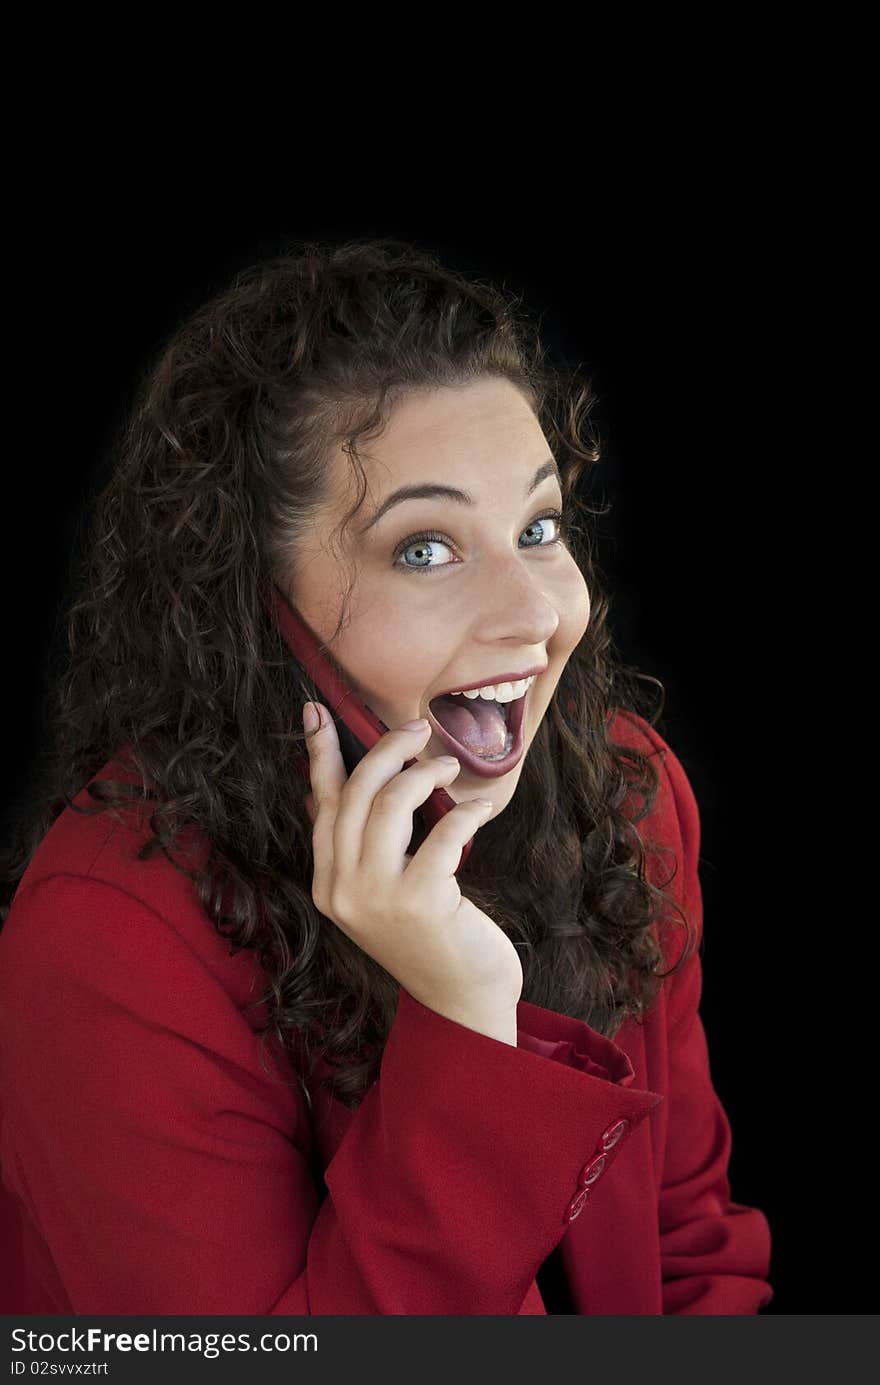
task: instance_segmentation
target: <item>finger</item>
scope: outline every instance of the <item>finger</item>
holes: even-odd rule
[[[361,868],[368,866],[377,878],[399,877],[411,857],[405,853],[413,834],[413,814],[428,798],[437,786],[451,784],[461,770],[460,762],[454,757],[434,757],[425,761],[418,761],[390,779],[376,795],[364,829],[362,843]]]
[[[404,871],[408,881],[412,875],[412,881],[417,891],[423,879],[426,890],[442,880],[454,878],[464,846],[490,817],[495,805],[485,800],[471,799],[460,802],[432,827]]]
[[[392,778],[400,774],[406,761],[413,759],[430,737],[430,727],[426,724],[418,729],[397,728],[384,734],[356,765],[340,797],[335,817],[333,840],[333,852],[339,878],[352,878],[362,861],[364,833],[376,796]]]
[[[310,794],[315,810],[312,835],[313,874],[312,893],[316,901],[329,899],[335,870],[333,841],[335,820],[341,793],[348,778],[342,758],[335,722],[324,704],[314,703],[315,708],[320,717],[320,725],[313,731],[306,730],[306,741],[309,753]]]
[[[312,731],[306,729],[304,712],[304,726],[309,757],[309,774],[311,790],[318,813],[325,807],[336,804],[348,777],[339,744],[335,722],[328,709],[322,703],[312,703],[320,719],[320,725]]]

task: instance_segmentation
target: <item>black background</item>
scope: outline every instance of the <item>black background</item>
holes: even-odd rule
[[[551,353],[589,373],[600,396],[594,415],[605,446],[597,486],[613,508],[600,522],[600,558],[615,595],[611,621],[623,658],[664,682],[667,698],[661,729],[689,773],[701,812],[705,927],[703,1012],[715,1084],[733,1125],[732,1195],[765,1211],[772,1227],[774,1299],[768,1313],[858,1313],[872,1309],[852,1248],[860,1236],[851,1159],[862,1140],[861,1103],[844,1086],[854,1063],[842,1029],[850,1007],[832,961],[853,916],[824,906],[825,864],[841,852],[815,788],[818,733],[811,705],[810,659],[823,629],[819,576],[792,548],[805,485],[782,399],[788,324],[779,293],[787,262],[782,236],[725,206],[695,200],[679,207],[637,206],[610,224],[600,208],[581,218],[544,213],[526,228],[514,213],[479,221],[459,213],[322,220],[294,210],[265,229],[229,233],[222,215],[196,229],[101,217],[29,231],[20,272],[30,279],[20,341],[21,394],[12,401],[24,434],[6,468],[4,559],[6,820],[35,746],[45,657],[83,496],[106,464],[104,454],[146,360],[179,320],[240,268],[301,238],[339,239],[388,233],[437,250],[459,269],[504,280],[540,318]]]

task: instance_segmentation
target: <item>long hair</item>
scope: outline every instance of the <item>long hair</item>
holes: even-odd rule
[[[399,997],[398,982],[317,909],[312,899],[311,822],[303,801],[309,785],[290,769],[293,752],[305,753],[301,714],[306,692],[260,594],[267,579],[283,583],[327,489],[330,454],[341,446],[367,493],[358,440],[380,436],[396,402],[411,391],[461,386],[483,378],[507,378],[524,394],[558,458],[569,513],[602,514],[577,493],[580,476],[599,461],[601,448],[589,416],[596,399],[589,381],[550,363],[538,330],[509,291],[444,267],[434,254],[396,239],[290,244],[284,254],[248,267],[175,329],[145,370],[118,437],[109,479],[93,500],[71,563],[71,596],[56,622],[56,641],[66,623],[67,653],[47,683],[43,733],[15,836],[0,869],[0,927],[31,856],[60,811],[117,813],[133,798],[151,801],[150,837],[140,858],[161,851],[190,877],[209,920],[234,951],[253,948],[265,973],[263,1038],[271,1034],[289,1051],[299,1077],[323,1054],[336,1097],[354,1109],[375,1077]],[[591,529],[571,518],[565,539],[587,582],[592,608],[587,631],[570,657],[527,756],[510,810],[484,825],[459,876],[462,891],[509,935],[522,961],[524,999],[579,1019],[612,1037],[629,1014],[641,1021],[664,977],[684,963],[687,947],[668,972],[661,928],[678,907],[646,874],[646,849],[636,826],[654,804],[660,778],[650,757],[609,740],[610,720],[619,708],[645,715],[635,681],[660,682],[622,666],[615,654]],[[174,858],[179,835],[194,828],[209,847],[204,865],[195,870]],[[139,783],[89,780],[124,747]],[[349,584],[329,650],[342,629],[353,584]],[[75,807],[72,801],[86,785],[96,808]]]

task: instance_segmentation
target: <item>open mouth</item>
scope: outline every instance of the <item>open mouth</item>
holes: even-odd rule
[[[482,777],[495,777],[508,772],[517,764],[523,753],[523,728],[526,702],[533,683],[519,699],[505,703],[480,698],[468,699],[446,695],[433,699],[429,704],[428,715],[433,729],[446,746],[461,762],[463,767]]]

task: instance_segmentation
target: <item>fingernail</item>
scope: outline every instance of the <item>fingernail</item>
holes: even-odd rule
[[[424,718],[412,720],[403,724],[402,729],[408,729],[414,731],[422,731],[428,727],[428,721]]]
[[[320,724],[320,717],[313,703],[310,701],[305,703],[303,711],[303,725],[306,732],[311,733],[315,731]]]

